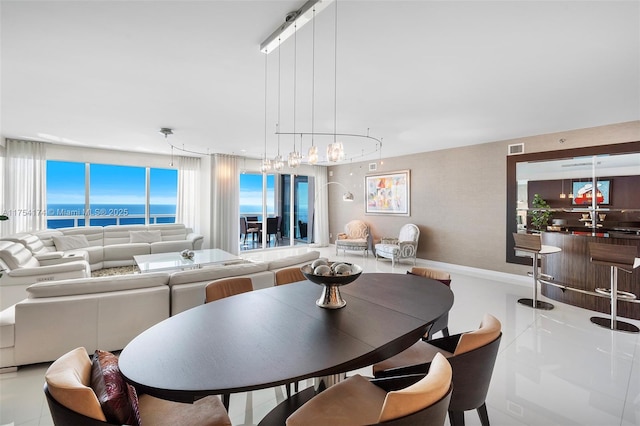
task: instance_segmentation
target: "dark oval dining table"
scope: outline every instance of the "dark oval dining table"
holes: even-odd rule
[[[208,395],[234,393],[266,388],[308,378],[333,375],[368,366],[398,353],[415,343],[425,332],[430,324],[451,309],[454,298],[450,288],[434,280],[407,274],[370,273],[361,275],[355,282],[340,288],[347,305],[343,308],[332,310],[318,307],[315,303],[321,292],[321,286],[305,281],[240,294],[196,307],[169,318],[148,329],[132,340],[122,351],[119,358],[119,366],[126,379],[140,390],[153,396],[174,401],[191,402]]]

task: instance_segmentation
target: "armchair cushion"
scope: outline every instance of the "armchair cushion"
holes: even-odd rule
[[[429,373],[422,379],[416,383],[403,389],[389,392],[386,396],[379,419],[380,423],[390,420],[400,418],[421,410],[434,404],[442,398],[449,390],[451,386],[452,374],[452,370],[451,366],[444,356],[436,354],[433,360]]]
[[[85,235],[79,234],[80,235],[58,236],[53,236],[52,238],[56,248],[59,251],[64,251],[84,248],[89,247],[89,243],[87,238]]]
[[[137,426],[141,424],[136,392],[132,385],[127,384],[118,367],[118,360],[116,356],[109,352],[100,350],[96,350],[93,357],[91,372],[91,387],[95,393],[100,403],[103,412],[108,422],[117,424]]]
[[[496,339],[501,334],[501,324],[497,318],[489,314],[485,314],[479,328],[476,330],[462,334],[454,352],[455,356],[476,349],[489,343]]]
[[[45,374],[45,380],[51,394],[56,401],[68,408],[74,411],[97,420],[106,421],[106,419],[96,395],[89,385],[91,380],[91,372],[92,364],[84,347],[80,347],[63,355],[51,364]]]

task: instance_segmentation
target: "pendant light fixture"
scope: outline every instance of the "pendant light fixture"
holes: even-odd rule
[[[326,162],[338,162],[345,159],[345,153],[342,141],[338,141],[338,137],[351,139],[358,138],[376,142],[375,150],[365,152],[363,148],[361,158],[381,151],[382,145],[381,139],[370,136],[368,130],[366,135],[357,133],[337,133],[337,85],[338,9],[337,0],[308,0],[300,9],[288,13],[285,17],[285,22],[276,29],[260,46],[260,51],[268,55],[278,48],[278,116],[276,130],[278,137],[278,154],[272,161],[271,165],[275,170],[279,170],[282,159],[279,150],[280,135],[292,135],[294,139],[294,148],[287,158],[289,167],[295,168],[303,159],[301,143],[300,151],[296,151],[295,140],[296,135],[311,135],[311,145],[308,150],[306,159],[308,164],[313,165],[320,161],[318,148],[315,142],[315,136],[332,137],[332,141],[327,147]],[[281,62],[280,58],[281,44],[290,37],[296,37],[298,30],[311,20],[313,27],[312,33],[311,102],[311,131],[303,132],[298,131],[296,127],[297,79],[297,40],[294,40],[294,120],[292,132],[281,132],[280,119],[281,107],[280,103],[281,89]],[[333,132],[317,132],[315,126],[315,22],[317,14],[329,6],[330,2],[335,2],[334,17],[334,124]]]
[[[265,113],[264,122],[264,150],[262,162],[261,167],[261,171],[263,174],[267,172],[271,169],[271,161],[267,157],[267,99],[268,67],[267,61],[268,55],[265,55],[265,77],[264,88],[265,92],[264,99],[264,115]]]
[[[295,141],[296,131],[296,96],[297,74],[297,29],[297,24],[294,23],[294,41],[293,64],[293,132],[292,136],[293,144],[293,151],[289,153],[288,158],[288,166],[291,168],[296,168],[300,166],[302,158],[302,155],[296,151]]]
[[[280,131],[279,127],[280,123],[281,101],[281,51],[280,40],[279,38],[278,47],[278,100],[277,104],[278,110],[278,117],[276,125],[277,143],[277,153],[276,157],[272,160],[272,166],[275,171],[280,171],[283,169],[284,165],[282,157],[280,154]]]
[[[342,143],[336,141],[337,125],[337,55],[338,18],[338,0],[335,0],[335,6],[334,47],[334,142],[328,145],[327,150],[327,160],[331,162],[336,162],[344,159],[344,149]]]
[[[312,165],[316,164],[318,161],[318,152],[317,147],[314,143],[315,123],[315,34],[316,10],[314,5],[312,13],[312,70],[312,82],[311,105],[311,146],[308,152],[308,163]]]
[[[566,198],[566,193],[564,191],[564,179],[562,179],[562,190],[559,196],[561,200]]]

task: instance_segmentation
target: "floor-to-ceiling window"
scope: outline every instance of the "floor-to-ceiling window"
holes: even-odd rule
[[[307,231],[309,224],[309,187],[312,177],[288,174],[266,174],[245,172],[240,174],[240,250],[246,250],[291,245],[310,242],[311,234]],[[274,224],[278,225],[274,234]],[[258,228],[257,232],[250,229]]]
[[[101,164],[56,161],[48,160],[47,165],[47,228],[55,228],[91,225],[96,226],[156,223],[175,223],[177,195],[177,170]]]

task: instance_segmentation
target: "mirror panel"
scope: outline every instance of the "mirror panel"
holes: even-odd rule
[[[637,232],[640,227],[640,197],[638,193],[640,186],[640,142],[627,143],[511,156],[507,157],[507,246],[506,258],[508,263],[531,264],[530,258],[515,256],[512,232],[530,232],[534,227],[532,221],[532,201],[535,194],[540,194],[549,207],[536,210],[550,214],[547,225],[541,225],[542,230],[564,231],[578,231]],[[596,198],[592,196],[594,183],[597,187]]]

